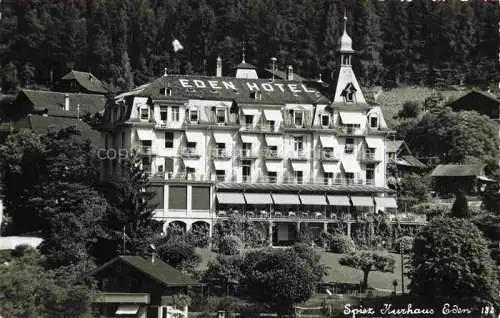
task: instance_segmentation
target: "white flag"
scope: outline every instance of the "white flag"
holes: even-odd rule
[[[173,48],[175,53],[176,52],[177,52],[183,49],[183,47],[181,43],[180,43],[178,39],[174,39],[172,42]]]

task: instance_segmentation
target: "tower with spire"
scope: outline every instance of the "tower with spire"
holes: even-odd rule
[[[248,63],[246,63],[245,58],[245,43],[243,43],[242,54],[242,59],[241,63],[237,65],[236,70],[236,78],[257,79],[258,77],[255,66],[252,65]]]
[[[352,47],[352,40],[347,31],[347,18],[345,10],[344,12],[344,25],[343,32],[337,43],[337,50],[340,56],[340,64],[336,81],[333,86],[335,90],[333,101],[334,104],[367,104],[354,73],[352,66],[352,57],[355,52]]]

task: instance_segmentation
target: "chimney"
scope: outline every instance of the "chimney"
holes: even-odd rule
[[[67,92],[64,96],[64,110],[69,111],[70,103],[69,99],[69,95]]]
[[[222,77],[222,60],[220,56],[218,56],[217,59],[216,73],[216,77]]]
[[[289,81],[293,80],[293,67],[290,65],[288,65],[287,70],[286,76],[286,80],[290,80]]]

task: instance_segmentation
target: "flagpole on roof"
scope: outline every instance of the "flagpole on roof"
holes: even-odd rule
[[[126,237],[125,226],[123,226],[123,255],[127,254],[126,253]]]

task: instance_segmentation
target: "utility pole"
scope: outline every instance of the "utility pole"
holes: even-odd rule
[[[401,265],[401,274],[402,286],[401,284],[402,294],[406,293],[405,292],[404,287],[405,282],[404,284],[404,242],[401,238],[400,247]]]

